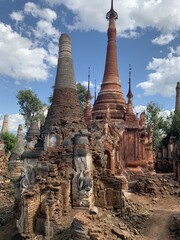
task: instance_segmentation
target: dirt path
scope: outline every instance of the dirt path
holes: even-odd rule
[[[151,221],[144,230],[143,234],[144,238],[144,239],[155,240],[172,240],[172,238],[170,235],[169,228],[170,220],[171,220],[174,213],[175,212],[167,211],[158,211],[158,210],[154,212],[151,217]]]
[[[173,237],[170,233],[169,227],[172,225],[173,221],[173,216],[180,214],[179,200],[177,199],[172,198],[168,196],[167,199],[162,199],[153,206],[150,209],[150,213],[149,218],[147,221],[146,227],[142,229],[141,233],[142,234],[135,239],[140,240],[169,240],[178,239],[180,240],[180,236]]]

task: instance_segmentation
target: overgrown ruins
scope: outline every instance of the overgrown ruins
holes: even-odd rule
[[[22,148],[22,141],[19,140],[18,151],[10,158],[10,164],[13,176],[18,178],[16,183],[15,206],[18,232],[26,239],[33,239],[37,234],[49,239],[53,239],[56,235],[64,230],[64,223],[67,217],[72,215],[72,212],[85,209],[96,212],[95,207],[119,210],[122,215],[126,214],[125,198],[122,190],[128,190],[128,180],[133,180],[145,175],[154,173],[152,146],[152,131],[146,132],[145,127],[145,113],[141,113],[140,118],[136,117],[133,111],[132,102],[133,95],[131,91],[131,68],[129,75],[129,91],[127,95],[128,103],[124,98],[120,83],[117,64],[116,41],[116,30],[115,21],[118,15],[114,10],[112,1],[110,10],[105,17],[109,20],[107,54],[104,75],[100,90],[91,112],[90,105],[90,93],[88,87],[88,92],[85,116],[82,111],[77,94],[70,39],[67,34],[62,34],[59,41],[59,54],[55,84],[52,102],[47,115],[44,126],[40,129],[38,123],[34,122],[29,129],[26,137],[27,147],[23,153]],[[78,228],[73,228],[71,239],[87,239],[85,233],[79,232]],[[18,140],[21,139],[21,125],[18,131]]]
[[[100,91],[91,110],[90,102],[91,98],[89,85],[85,111],[83,112],[78,99],[75,78],[70,37],[66,34],[61,34],[59,41],[59,54],[55,84],[52,102],[47,115],[44,126],[40,128],[37,122],[33,122],[26,135],[26,148],[24,149],[22,126],[18,128],[16,152],[10,157],[9,166],[12,176],[16,179],[15,196],[15,209],[16,225],[20,236],[24,239],[35,239],[36,235],[43,239],[53,239],[65,230],[68,218],[71,223],[71,239],[108,239],[106,238],[93,238],[95,232],[88,232],[89,221],[94,221],[86,213],[96,214],[99,209],[116,210],[122,217],[132,213],[124,193],[128,188],[129,182],[148,176],[154,176],[154,158],[152,150],[152,127],[146,131],[145,112],[140,113],[139,119],[133,112],[133,96],[131,88],[131,66],[129,70],[129,87],[126,103],[121,87],[118,70],[116,44],[116,29],[115,20],[119,17],[113,8],[113,0],[111,0],[111,8],[106,17],[109,22],[107,34],[108,40],[104,74]],[[115,228],[116,235],[121,234]],[[91,79],[88,75],[89,84]]]

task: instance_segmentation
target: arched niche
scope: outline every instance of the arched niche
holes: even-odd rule
[[[57,138],[55,134],[51,134],[49,138],[49,143],[50,147],[55,147],[56,146]]]
[[[106,169],[111,170],[111,155],[109,151],[107,150],[106,149],[104,153],[106,160]]]

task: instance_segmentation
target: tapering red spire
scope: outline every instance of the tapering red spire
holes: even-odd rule
[[[86,121],[87,126],[90,126],[91,118],[92,118],[91,109],[91,105],[90,100],[91,102],[90,86],[90,66],[88,69],[88,88],[86,100],[86,104],[84,112],[85,123]]]
[[[90,66],[88,69],[88,87],[87,96],[87,100],[90,101],[91,100],[90,87]]]
[[[101,86],[101,88],[96,101],[93,107],[93,116],[97,117],[96,118],[96,119],[103,120],[105,115],[106,109],[107,104],[109,104],[111,115],[112,120],[116,120],[124,118],[124,115],[126,111],[126,104],[122,91],[119,77],[117,60],[116,39],[116,30],[115,21],[118,17],[117,13],[114,11],[113,6],[113,0],[111,2],[111,8],[109,12],[107,13],[106,17],[109,21],[109,25],[107,35],[108,33],[108,41],[105,67],[103,80]]]
[[[132,102],[133,98],[133,94],[131,90],[131,71],[132,69],[130,63],[129,66],[129,88],[127,96],[128,100],[127,107],[127,112],[125,116],[125,120],[128,122],[134,123],[133,124],[134,127],[136,123],[137,125],[137,120],[133,110],[133,104]]]
[[[128,106],[127,111],[132,113],[133,111],[132,101],[133,95],[131,89],[131,71],[132,69],[130,63],[129,65],[129,88],[127,96],[128,98],[128,105],[127,103]]]

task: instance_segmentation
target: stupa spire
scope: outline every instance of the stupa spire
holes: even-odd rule
[[[87,100],[90,101],[91,100],[90,87],[90,66],[88,69],[88,87],[87,96]]]
[[[55,88],[53,89],[60,89],[69,88],[76,89],[76,85],[75,78],[73,62],[72,57],[71,46],[71,42],[70,38],[67,34],[63,33],[60,38],[59,41],[59,54],[57,70],[56,78],[55,83]]]
[[[96,79],[95,81],[94,94],[94,103],[96,100]]]
[[[16,146],[15,153],[19,156],[21,156],[24,151],[25,142],[23,132],[22,124],[19,124],[17,132],[16,140],[17,138],[16,142]]]
[[[175,111],[176,113],[180,113],[180,82],[177,82],[176,89],[176,96]]]
[[[90,126],[91,118],[91,105],[90,100],[91,102],[90,86],[90,66],[88,69],[88,87],[86,100],[86,104],[84,112],[85,123],[86,121],[87,126]]]
[[[128,107],[127,111],[128,109],[128,112],[131,112],[132,114],[133,110],[132,103],[133,95],[131,89],[131,73],[132,67],[131,69],[131,64],[129,64],[129,80],[128,85],[129,83],[129,88],[127,96],[128,100],[128,105],[127,103]]]
[[[78,98],[74,70],[71,48],[71,41],[69,35],[65,34],[61,34],[59,42],[59,55],[57,69],[55,84],[54,91],[52,99],[52,103],[49,109],[43,130],[44,131],[54,126],[58,126],[63,118],[63,122],[67,118],[71,120],[78,118],[83,118],[83,112]]]
[[[116,11],[114,11],[113,4],[113,0],[111,0],[111,7],[110,11],[106,14],[106,19],[108,19],[109,20],[112,16],[114,19],[118,19],[118,15]]]
[[[109,104],[111,115],[112,120],[115,119],[122,119],[124,116],[125,111],[126,113],[126,104],[122,91],[119,77],[117,60],[116,37],[116,28],[115,21],[118,17],[117,13],[114,11],[113,6],[113,0],[111,0],[111,7],[110,11],[106,14],[106,17],[109,22],[109,25],[107,33],[108,37],[108,41],[106,57],[105,67],[103,79],[101,86],[101,88],[96,101],[93,108],[93,114],[96,118],[97,119],[103,119],[105,115],[106,107],[107,104]]]
[[[131,64],[129,64],[129,83],[128,81],[129,87],[128,94],[127,95],[128,99],[134,98],[133,97],[133,95],[131,89],[131,73],[132,67],[131,69]]]
[[[5,114],[4,117],[3,123],[1,131],[1,133],[5,133],[8,132],[8,114]]]

